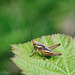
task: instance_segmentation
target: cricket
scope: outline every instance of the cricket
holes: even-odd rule
[[[43,44],[39,42],[35,41],[32,40],[32,41],[34,48],[32,51],[33,53],[33,50],[37,50],[31,55],[29,56],[31,57],[39,51],[43,54],[42,56],[44,61],[45,59],[45,57],[43,56],[51,56],[62,55],[62,53],[54,53],[51,51],[62,44],[58,43],[58,44],[51,46],[46,46]]]
[[[35,41],[33,41],[32,32],[32,27],[30,23],[30,21],[29,23],[31,33],[32,43],[33,45],[33,50],[32,51],[30,51],[34,54],[30,55],[30,57],[31,57],[39,51],[42,53],[43,60],[45,60],[45,57],[43,56],[54,56],[58,55],[58,56],[63,54],[61,53],[54,53],[51,51],[61,45],[59,42],[58,44],[51,46],[46,46],[43,44],[39,42]],[[36,50],[34,53],[33,52],[34,49],[35,51]],[[27,20],[29,21],[29,19]],[[28,18],[28,17],[27,16],[27,18]]]

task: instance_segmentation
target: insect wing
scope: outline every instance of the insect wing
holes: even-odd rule
[[[47,47],[44,48],[45,52],[53,52]]]

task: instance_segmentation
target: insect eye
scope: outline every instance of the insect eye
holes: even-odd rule
[[[43,47],[45,47],[44,45]]]

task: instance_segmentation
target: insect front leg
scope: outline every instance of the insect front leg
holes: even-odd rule
[[[37,49],[37,47],[34,47],[31,52],[32,54],[33,52],[33,51]]]
[[[34,49],[31,51],[32,54]]]
[[[36,51],[37,52],[35,52],[31,55],[29,56],[31,57],[38,52],[38,48]]]

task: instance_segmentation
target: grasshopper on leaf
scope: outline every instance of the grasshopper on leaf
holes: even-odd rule
[[[36,41],[32,41],[34,47],[34,51],[35,50],[37,51],[31,55],[30,56],[30,57],[37,53],[39,50],[43,55],[42,56],[45,61],[45,57],[43,56],[51,56],[62,55],[62,53],[53,53],[52,50],[61,45],[60,43],[52,46],[45,46],[45,45],[41,43]],[[49,48],[50,48],[50,49],[49,50]],[[33,50],[32,51],[33,53]]]

